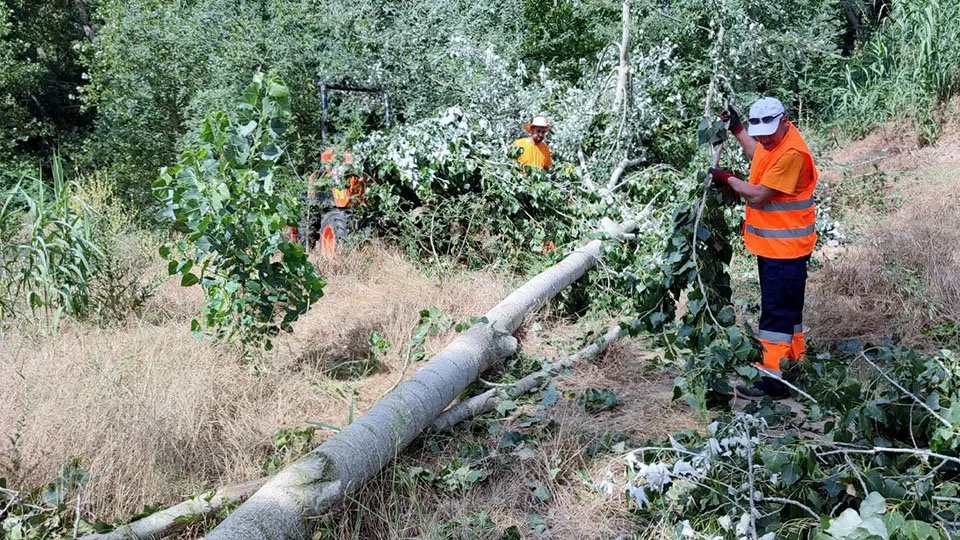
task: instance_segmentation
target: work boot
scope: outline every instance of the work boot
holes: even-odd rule
[[[748,398],[760,398],[767,396],[775,400],[780,400],[789,397],[789,390],[787,386],[775,378],[762,376],[761,379],[749,387],[741,384],[736,386],[737,393]]]

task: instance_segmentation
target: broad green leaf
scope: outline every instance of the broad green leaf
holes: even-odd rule
[[[533,481],[529,481],[524,484],[528,487],[532,489],[532,496],[541,502],[545,502],[549,500],[551,495],[548,489],[541,482]]]
[[[265,160],[275,162],[279,160],[282,154],[282,150],[275,144],[272,143],[267,145],[264,149],[261,157]]]
[[[882,495],[876,492],[871,492],[861,504],[860,507],[860,515],[865,519],[869,517],[884,514],[886,511],[886,502]]]
[[[496,406],[496,410],[500,416],[505,416],[507,412],[517,409],[516,403],[512,400],[503,400]]]
[[[904,536],[909,540],[937,540],[943,537],[940,532],[931,525],[925,522],[914,520],[906,520],[899,529],[899,533]]]
[[[845,538],[849,536],[859,527],[862,522],[860,515],[856,510],[848,508],[839,516],[831,521],[830,527],[825,531],[836,538]]]
[[[553,383],[550,383],[541,393],[541,400],[538,406],[539,409],[545,409],[550,407],[556,403],[560,394]]]

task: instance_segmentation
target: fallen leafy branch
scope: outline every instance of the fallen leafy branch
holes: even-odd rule
[[[268,478],[262,478],[225,487],[187,500],[169,508],[157,512],[107,533],[83,536],[80,540],[122,540],[134,538],[143,540],[160,538],[168,535],[190,524],[214,515],[231,504],[242,503],[267,482]]]
[[[428,430],[436,432],[446,431],[465,420],[494,410],[502,402],[533,391],[541,386],[551,377],[570,367],[583,358],[594,358],[622,335],[620,327],[616,327],[605,333],[602,338],[567,358],[556,362],[509,385],[500,385],[485,392],[461,402],[447,410],[435,420]]]

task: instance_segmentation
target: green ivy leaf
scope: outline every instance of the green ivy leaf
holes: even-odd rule
[[[559,393],[553,383],[550,383],[541,393],[541,400],[538,405],[538,409],[546,409],[554,405],[557,401],[559,397]]]
[[[882,495],[877,492],[871,492],[861,504],[860,507],[860,515],[865,519],[869,517],[880,515],[886,513],[886,502]]]
[[[848,508],[842,512],[840,516],[832,520],[830,526],[826,532],[836,538],[846,538],[853,534],[855,530],[859,527],[862,522],[860,515],[856,510]]]
[[[516,403],[512,400],[502,400],[496,407],[497,413],[501,416],[505,416],[508,412],[516,409],[517,407]]]
[[[541,502],[545,502],[549,500],[551,496],[549,490],[541,482],[535,481],[529,481],[525,483],[527,487],[532,489],[532,496],[536,499]]]

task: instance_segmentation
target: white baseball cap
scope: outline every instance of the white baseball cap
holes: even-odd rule
[[[749,113],[748,134],[753,137],[771,135],[777,130],[781,119],[785,113],[785,109],[782,103],[778,99],[771,97],[763,97],[754,103],[751,107]]]

